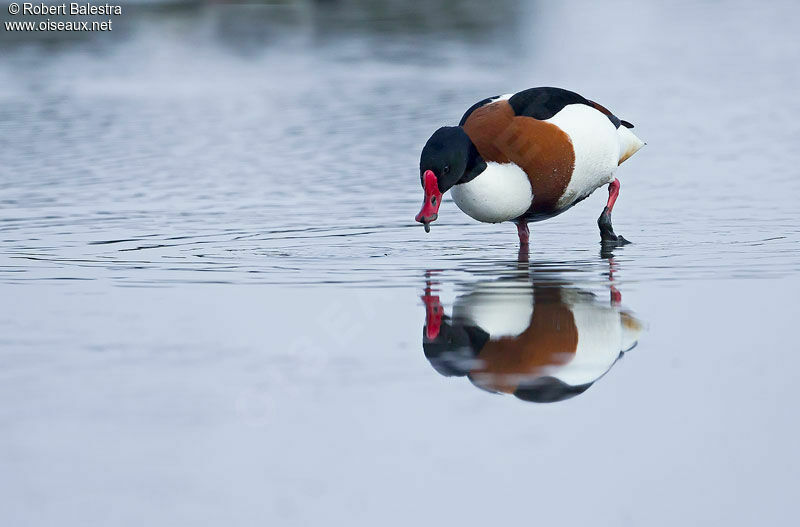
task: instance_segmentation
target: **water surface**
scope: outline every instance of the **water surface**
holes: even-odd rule
[[[0,520],[9,525],[313,524],[331,520],[359,524],[532,521],[609,525],[748,524],[787,519],[799,466],[794,444],[794,305],[800,289],[798,139],[796,7],[791,3],[674,4],[501,2],[492,7],[435,2],[421,12],[396,2],[350,2],[235,6],[195,4],[132,6],[113,34],[64,37],[4,34],[0,43],[0,367]],[[562,216],[533,225],[530,255],[519,255],[514,226],[473,223],[447,198],[429,235],[413,219],[422,197],[417,170],[419,150],[435,127],[456,122],[465,108],[481,98],[539,85],[565,86],[600,102],[631,123],[649,145],[619,169],[622,191],[614,213],[615,230],[635,243],[610,252],[601,250],[595,221],[606,199],[602,190]],[[571,327],[604,358],[559,371]],[[581,389],[555,391],[539,379],[561,375]],[[529,340],[490,344],[532,328]]]

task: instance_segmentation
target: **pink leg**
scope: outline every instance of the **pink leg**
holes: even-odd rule
[[[614,306],[619,305],[621,302],[621,294],[615,286],[611,286],[610,288],[611,300],[611,305]]]
[[[607,211],[611,213],[614,205],[619,194],[620,188],[620,182],[616,177],[609,185],[608,189],[609,191],[609,195],[606,207]]]
[[[598,219],[598,225],[600,230],[602,242],[606,243],[610,242],[617,246],[629,243],[624,237],[615,234],[613,228],[611,220],[611,213],[620,191],[620,184],[619,180],[615,178],[609,185],[609,195],[607,204],[602,213]]]
[[[618,290],[613,284],[614,278],[615,263],[613,257],[608,259],[609,267],[609,281],[611,282],[610,289],[610,293],[611,297],[610,299],[612,307],[621,303],[621,294]]]
[[[519,240],[521,245],[529,245],[529,230],[528,225],[526,220],[520,220],[516,222],[518,232]]]
[[[529,244],[520,244],[518,252],[518,264],[528,264],[529,262]],[[526,265],[522,268],[527,268],[527,265]]]

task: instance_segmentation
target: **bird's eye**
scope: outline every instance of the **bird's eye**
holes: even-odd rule
[[[447,165],[445,165],[442,170],[442,173],[445,174],[449,173],[450,169],[451,168]]]

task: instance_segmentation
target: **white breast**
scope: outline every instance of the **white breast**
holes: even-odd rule
[[[533,197],[529,180],[526,174],[520,167],[513,163],[505,163],[487,162],[487,168],[479,175],[469,182],[453,186],[451,192],[453,199],[458,207],[469,216],[479,221],[490,223],[497,223],[510,220],[518,217],[527,211],[530,207]]]
[[[556,125],[571,138],[575,154],[575,165],[571,179],[564,193],[557,203],[558,208],[567,207],[590,194],[598,188],[613,181],[615,171],[618,165],[620,156],[620,140],[616,129],[607,116],[592,107],[582,104],[573,104],[566,106],[554,116],[546,121]]]
[[[477,325],[489,334],[492,339],[498,339],[504,337],[515,337],[521,335],[530,326],[534,303],[533,292],[526,283],[515,281],[493,281],[476,285],[473,291],[456,299],[453,309],[453,319]]]

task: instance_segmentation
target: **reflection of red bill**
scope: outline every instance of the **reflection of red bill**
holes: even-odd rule
[[[431,170],[427,170],[423,175],[423,182],[425,197],[420,211],[415,218],[415,221],[423,223],[426,232],[430,232],[430,224],[438,218],[438,212],[442,197],[442,193],[439,191],[437,178]]]
[[[440,331],[443,312],[443,307],[438,296],[431,296],[428,289],[422,299],[426,307],[426,336],[428,340],[432,340],[436,339]]]

